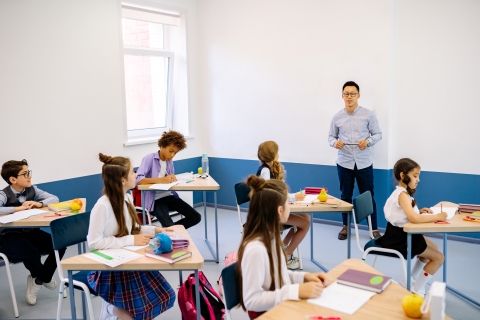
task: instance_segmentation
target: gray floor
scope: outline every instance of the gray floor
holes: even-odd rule
[[[480,279],[475,273],[478,263],[479,245],[453,241],[449,241],[448,254],[448,283],[458,290],[480,301],[479,287]],[[13,280],[21,319],[55,319],[57,306],[58,291],[44,288],[40,291],[36,306],[30,306],[25,302],[26,279],[28,273],[21,263],[12,266]],[[347,242],[337,240],[337,234],[340,228],[336,226],[314,223],[315,258],[328,268],[332,268],[346,259]],[[228,253],[237,249],[240,235],[237,212],[219,209],[219,244],[221,260]],[[447,293],[446,314],[455,319],[480,319],[480,309],[460,299],[451,293]],[[6,273],[3,266],[0,271],[0,319],[14,319],[13,309],[7,283]],[[401,280],[401,270],[397,260],[388,258],[379,258],[375,267],[380,271],[391,276],[397,280]],[[204,241],[204,227],[203,222],[188,230],[205,259],[211,257]],[[222,262],[218,263],[206,263],[203,272],[216,289],[216,282],[223,266]],[[301,245],[305,271],[318,272],[318,268],[310,262],[310,250],[309,233]],[[161,315],[156,319],[181,319],[179,308],[176,303],[175,306]],[[165,272],[164,275],[172,286],[178,289],[178,272]],[[70,319],[70,308],[69,299],[63,299],[62,319]],[[234,319],[248,319],[247,315],[240,309],[233,309],[232,314]],[[100,314],[101,298],[93,298],[95,314]],[[213,208],[208,208],[209,231],[213,231]],[[356,246],[352,246],[352,257],[361,258],[360,252]],[[66,257],[76,255],[76,247],[70,247],[67,251]],[[362,244],[368,240],[367,232],[360,230]],[[77,303],[77,314],[81,317],[80,305],[80,296],[76,293]],[[433,279],[442,281],[442,270],[440,269]],[[209,238],[214,239],[214,232],[210,232]],[[441,247],[441,240],[433,239]]]

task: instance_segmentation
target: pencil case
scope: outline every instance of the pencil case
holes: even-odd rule
[[[320,194],[321,190],[324,189],[326,190],[324,191],[328,193],[328,188],[318,187],[306,187],[305,190],[305,194]]]

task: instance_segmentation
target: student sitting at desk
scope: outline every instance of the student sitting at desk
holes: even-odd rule
[[[51,290],[57,288],[57,283],[53,276],[57,266],[52,241],[50,234],[40,230],[39,228],[0,228],[0,243],[1,251],[12,261],[22,261],[31,274],[27,276],[27,286],[26,299],[29,305],[36,305],[37,296],[42,285]],[[49,204],[59,202],[58,197],[41,190],[31,184],[32,171],[29,170],[27,160],[18,161],[12,160],[4,163],[1,170],[1,176],[9,185],[0,192],[0,214],[10,214],[19,211],[42,207]],[[48,253],[48,257],[42,265],[41,258],[41,253]],[[61,259],[65,253],[65,249],[61,249],[59,253]]]
[[[137,185],[163,183],[167,184],[176,181],[173,159],[176,154],[187,147],[185,138],[181,133],[172,130],[164,132],[158,142],[159,151],[146,155],[143,159],[137,171],[137,177],[136,181]],[[201,221],[201,215],[193,208],[181,199],[175,192],[167,191],[146,191],[144,200],[146,209],[157,218],[163,227],[169,227],[173,225],[182,225],[187,229],[197,224]],[[169,214],[169,210],[176,211],[185,217],[174,224]]]
[[[407,253],[407,233],[403,231],[404,225],[409,222],[416,223],[422,223],[440,221],[445,221],[447,217],[445,211],[434,215],[431,209],[427,208],[418,209],[416,202],[413,195],[420,180],[420,166],[414,161],[408,158],[404,158],[397,161],[393,169],[394,175],[398,182],[398,186],[396,188],[387,200],[384,207],[385,217],[388,222],[385,234],[375,242],[385,248],[393,249],[398,251],[406,257]],[[425,285],[432,276],[441,266],[444,260],[443,254],[438,250],[438,246],[432,241],[421,234],[412,234],[412,248],[411,257],[418,256],[418,259],[415,264],[411,273],[414,282],[412,290],[420,295],[425,296]]]
[[[174,230],[151,226],[142,226],[136,214],[131,195],[126,192],[134,188],[136,175],[129,158],[107,156],[99,153],[100,161],[104,163],[102,167],[102,177],[104,184],[104,195],[97,202],[91,212],[87,241],[90,249],[115,249],[133,245],[139,246],[148,245],[151,238],[157,233]],[[91,271],[88,280],[91,287],[104,299],[99,319],[103,320],[128,319],[152,319],[173,306],[175,299],[175,292],[159,271]]]
[[[286,223],[290,214],[287,187],[283,181],[273,179],[265,181],[264,179],[251,175],[246,182],[251,188],[249,209],[247,219],[243,229],[244,235],[238,251],[237,278],[240,300],[240,304],[244,310],[248,310],[249,319],[254,319],[283,301],[313,298],[320,296],[324,287],[331,283],[324,273],[316,273],[294,272],[287,269],[284,247],[280,235],[282,224]]]
[[[297,247],[305,237],[310,227],[310,215],[305,213],[306,214],[298,214],[290,215],[285,225],[297,226],[297,231],[295,232],[294,228],[291,228],[283,240],[287,257],[287,268],[293,270],[298,269],[300,264],[297,258],[293,256],[293,253]],[[266,141],[259,145],[257,154],[261,164],[257,171],[256,175],[266,180],[273,179],[284,180],[285,171],[282,164],[278,161],[279,157],[279,148],[277,143],[273,141]],[[288,194],[289,200],[292,204],[297,200],[303,200],[305,196],[302,192],[299,192],[294,194]]]

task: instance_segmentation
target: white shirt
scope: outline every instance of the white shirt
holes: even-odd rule
[[[110,202],[107,196],[103,195],[96,203],[91,212],[89,229],[87,237],[87,241],[90,249],[117,249],[126,246],[134,245],[134,235],[131,234],[121,237],[114,237],[118,232],[118,225]],[[132,220],[129,214],[126,202],[124,205],[124,213],[126,226],[129,233],[131,232],[132,224]],[[141,226],[140,234],[149,234],[153,236],[155,235],[155,226]],[[125,199],[131,203],[133,203],[132,198],[130,194],[125,194]]]
[[[408,194],[407,189],[403,187],[397,186],[390,196],[387,200],[384,207],[384,212],[386,220],[394,226],[403,228],[404,225],[409,222],[408,218],[399,203],[399,197],[402,192],[404,192]],[[413,209],[415,213],[419,214],[419,210],[416,205]],[[410,197],[412,201],[414,197]]]
[[[263,168],[260,173],[260,178],[264,179],[265,180],[270,180],[270,169],[266,168]],[[295,195],[294,193],[290,193],[289,192],[288,197],[290,203],[295,203],[296,201]]]
[[[247,244],[244,253],[241,264],[243,280],[243,295],[245,307],[250,311],[260,312],[269,310],[278,304],[286,300],[300,300],[299,295],[299,284],[304,282],[304,278],[305,272],[294,272],[287,269],[284,253],[282,253],[281,273],[284,285],[280,288],[276,285],[276,291],[269,291],[271,282],[269,261],[267,251],[263,243],[258,239]],[[278,266],[274,266],[275,284],[279,284],[278,273]],[[275,264],[277,260],[274,240],[272,246],[273,261]]]
[[[166,161],[164,161],[160,159],[159,161],[160,163],[160,171],[158,177],[158,178],[162,178],[166,176],[166,170],[167,166]],[[169,191],[156,191],[155,196],[155,200],[172,195],[173,194]]]

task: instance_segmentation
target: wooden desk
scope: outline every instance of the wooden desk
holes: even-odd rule
[[[447,241],[448,233],[452,233],[457,232],[461,233],[466,232],[480,232],[480,223],[466,221],[462,219],[469,214],[465,213],[459,213],[457,212],[452,219],[448,221],[450,224],[436,224],[432,222],[428,223],[419,223],[415,224],[410,222],[406,224],[403,229],[407,234],[407,288],[410,289],[411,258],[410,255],[412,243],[411,245],[412,234],[439,233],[443,233],[444,237],[443,242],[443,253],[445,257],[443,267],[443,282],[447,283]],[[476,301],[447,285],[447,290],[448,290],[458,295],[464,299],[479,307],[480,307],[480,302]],[[459,205],[451,202],[443,201],[435,205],[439,207],[441,203],[443,207],[456,207]]]
[[[339,212],[348,212],[348,226],[350,226],[351,213],[353,205],[339,199],[341,202],[339,206],[334,208],[326,205],[318,204],[303,205],[291,204],[290,209],[291,213],[309,213],[311,219],[310,232],[310,241],[311,261],[325,272],[329,271],[321,264],[314,259],[313,219],[313,215],[316,213]],[[351,236],[350,227],[347,230],[347,258],[350,258],[351,254],[351,244],[350,240]]]
[[[5,228],[35,228],[42,227],[49,228],[50,222],[56,219],[61,218],[65,216],[64,214],[60,216],[52,217],[44,217],[54,215],[54,211],[50,211],[47,206],[38,209],[44,210],[46,214],[41,214],[24,219],[16,221],[6,224],[0,224],[0,227]],[[84,213],[86,209],[86,198],[78,198],[82,201],[83,205],[79,212],[80,213]],[[0,217],[3,216],[5,215],[0,215]]]
[[[405,295],[410,293],[408,291],[396,283],[392,282],[381,294],[377,294],[371,298],[368,302],[352,315],[348,315],[344,313],[309,303],[304,299],[297,301],[285,301],[276,306],[258,318],[260,320],[298,319],[304,319],[306,315],[319,315],[340,316],[342,320],[346,320],[350,319],[361,320],[380,319],[384,320],[391,319],[411,319],[406,316],[401,305],[401,301]],[[348,259],[327,273],[333,280],[349,268],[373,273],[382,275],[381,273],[359,259]],[[429,314],[422,316],[422,319],[430,319]]]
[[[204,179],[199,177],[195,173],[194,177],[194,181],[190,182],[184,182],[177,184],[167,191],[203,191],[204,216],[205,234],[205,241],[207,245],[213,256],[213,259],[204,261],[210,262],[214,262],[219,263],[218,234],[217,200],[217,196],[216,191],[220,189],[220,185],[210,176]],[[214,195],[215,223],[215,232],[216,250],[214,251],[212,247],[208,238],[208,230],[206,208],[206,191],[213,191]],[[145,214],[144,192],[149,191],[157,191],[149,188],[154,184],[143,184],[138,186],[138,190],[142,191],[142,205],[143,211]]]
[[[183,283],[182,275],[182,271],[195,271],[196,285],[195,287],[196,293],[197,310],[200,310],[198,270],[204,267],[204,260],[188,233],[182,225],[176,225],[171,227],[178,233],[190,240],[190,245],[187,249],[192,252],[192,256],[173,264],[169,264],[156,259],[146,257],[146,256],[140,258],[126,263],[114,268],[108,266],[100,262],[88,258],[83,255],[75,256],[61,261],[62,268],[68,272],[69,283],[73,279],[73,275],[72,271],[89,270],[124,271],[179,271],[180,283]],[[74,290],[73,286],[69,286],[72,319],[76,319],[76,315],[74,295]],[[146,248],[136,251],[141,254],[144,254]],[[199,311],[197,319],[200,320],[200,313]]]

